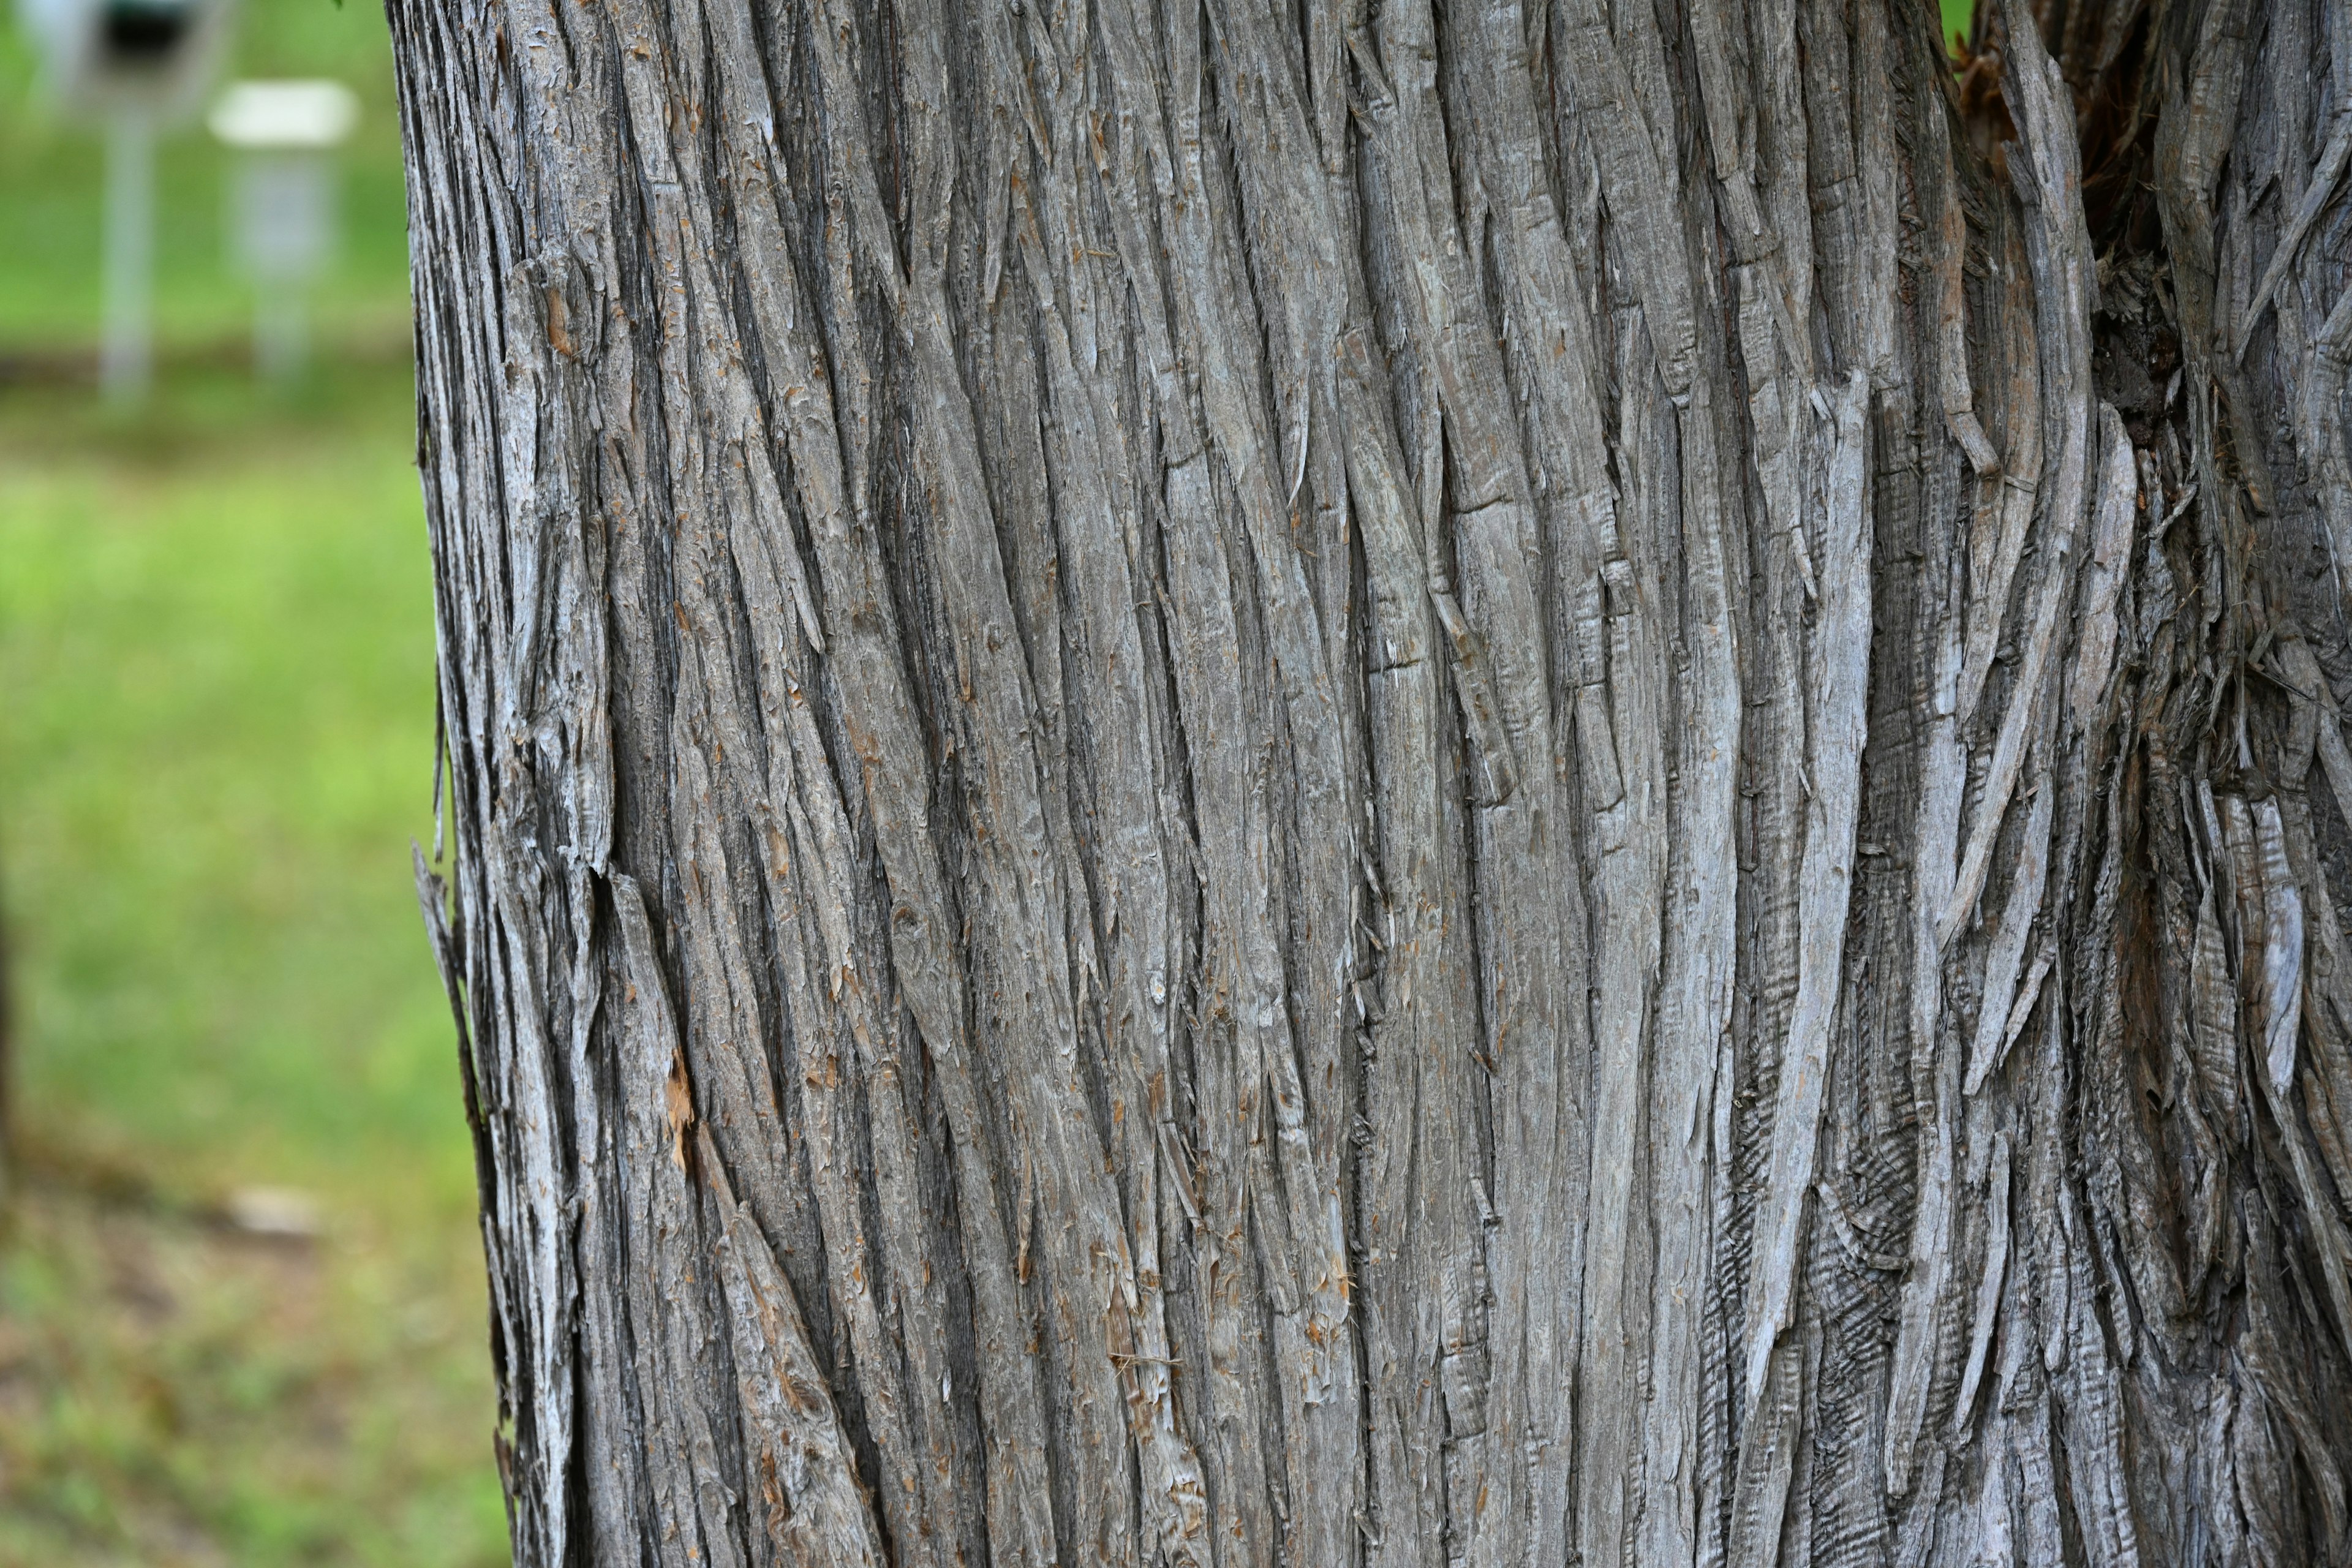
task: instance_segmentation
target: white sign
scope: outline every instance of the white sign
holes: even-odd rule
[[[205,118],[213,135],[229,146],[250,151],[318,151],[336,146],[348,137],[357,121],[359,108],[356,95],[340,81],[322,79],[254,81],[233,82]]]
[[[216,139],[239,152],[230,187],[230,231],[236,263],[256,284],[255,363],[265,379],[281,384],[297,380],[309,350],[304,287],[323,270],[335,250],[334,194],[331,150],[349,136],[358,118],[358,100],[347,86],[330,80],[237,81],[226,89],[205,120]]]

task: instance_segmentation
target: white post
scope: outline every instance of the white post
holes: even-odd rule
[[[151,385],[152,371],[152,315],[153,247],[153,125],[146,116],[133,111],[112,115],[108,125],[103,284],[104,315],[100,379],[106,401],[124,407],[142,401]]]
[[[254,331],[254,358],[258,377],[267,384],[285,389],[300,381],[308,353],[308,314],[305,300],[298,288],[290,286],[278,289],[265,287],[257,292]]]

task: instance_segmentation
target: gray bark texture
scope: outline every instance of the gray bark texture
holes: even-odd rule
[[[551,1564],[1230,1565],[2305,1564],[2352,1550],[2352,763],[2337,694],[2350,698],[2352,14],[2337,0],[2115,0],[1984,18],[1958,78],[1916,0],[390,0],[412,180],[424,484],[436,566],[451,856],[418,879],[456,1014],[479,1171],[516,1561]]]

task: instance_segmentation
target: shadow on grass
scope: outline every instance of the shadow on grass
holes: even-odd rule
[[[502,1528],[496,1487],[435,1442],[436,1402],[475,1393],[451,1367],[451,1351],[480,1335],[446,1300],[379,1300],[365,1220],[331,1215],[315,1238],[252,1234],[231,1221],[229,1194],[206,1201],[168,1197],[137,1172],[36,1145],[27,1151],[0,1267],[0,1560],[28,1563],[495,1563]]]

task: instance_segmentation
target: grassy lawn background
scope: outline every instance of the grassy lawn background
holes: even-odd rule
[[[0,887],[16,987],[15,1108],[26,1176],[0,1255],[0,1563],[473,1564],[504,1562],[478,1244],[449,1023],[420,930],[407,865],[410,837],[428,838],[433,666],[429,579],[415,471],[397,132],[381,13],[364,0],[247,0],[230,75],[335,75],[360,91],[365,118],[343,166],[344,256],[317,298],[322,369],[292,397],[257,393],[238,363],[249,297],[225,263],[220,226],[226,157],[192,130],[160,152],[157,319],[164,362],[155,404],[134,418],[108,416],[77,382],[0,384]],[[0,357],[85,351],[96,339],[100,161],[96,139],[41,113],[24,37],[0,19]],[[320,1216],[311,1239],[267,1239],[227,1222],[253,1188],[294,1189]]]

